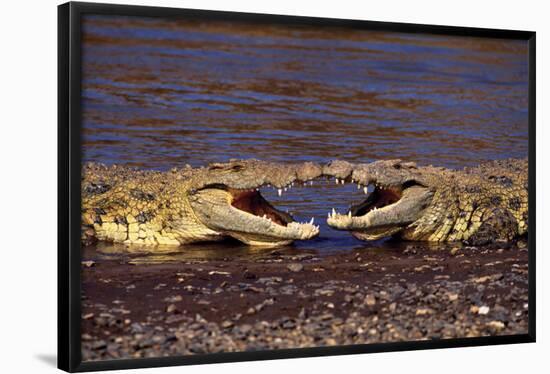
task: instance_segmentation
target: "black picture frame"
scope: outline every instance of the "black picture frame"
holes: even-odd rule
[[[75,372],[229,362],[380,352],[489,345],[536,342],[535,259],[536,210],[535,198],[535,95],[536,73],[535,68],[536,32],[463,27],[457,27],[321,18],[182,9],[162,7],[118,5],[93,3],[70,2],[58,6],[58,368],[70,372]],[[252,20],[256,22],[309,25],[328,25],[359,29],[481,37],[528,40],[529,60],[529,105],[528,109],[529,127],[529,233],[528,240],[529,290],[528,333],[521,335],[499,336],[345,346],[250,352],[222,353],[202,355],[82,362],[80,324],[81,317],[80,290],[81,245],[80,237],[81,107],[81,17],[85,14],[94,14],[151,17],[189,17],[213,20],[217,19]]]

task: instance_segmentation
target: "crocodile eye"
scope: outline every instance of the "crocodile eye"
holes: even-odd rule
[[[208,168],[208,170],[219,170],[224,169],[223,165],[219,164],[211,164]]]
[[[234,165],[233,167],[232,165],[231,171],[236,172],[238,172],[244,169],[244,166],[242,165]]]

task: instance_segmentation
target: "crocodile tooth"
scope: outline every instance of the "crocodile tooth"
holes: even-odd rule
[[[351,212],[350,210],[348,213],[348,217],[351,218],[352,217]]]
[[[313,185],[313,181],[310,181],[310,186]]]
[[[365,195],[366,194],[368,193],[368,188],[366,187],[365,186],[363,190]]]
[[[337,213],[336,212],[334,208],[332,208],[332,215],[335,216],[336,216]]]
[[[337,177],[335,180],[336,184],[339,184],[339,180]]]
[[[278,196],[282,196],[282,189],[279,188],[278,191]]]
[[[284,187],[284,191],[286,192],[287,191],[287,187]]]
[[[328,215],[328,218],[331,218],[331,214],[329,211],[327,215]]]
[[[314,217],[312,217],[309,223],[311,225],[313,225],[314,221]]]
[[[361,186],[358,182],[357,187],[358,190],[361,189]]]

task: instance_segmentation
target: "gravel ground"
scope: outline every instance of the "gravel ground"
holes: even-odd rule
[[[84,361],[95,360],[201,354],[208,353],[372,343],[528,333],[528,252],[524,241],[513,244],[483,248],[445,245],[436,250],[414,243],[389,251],[359,249],[326,255],[300,252],[294,248],[267,250],[253,256],[173,259],[166,255],[161,261],[149,260],[145,257],[95,256],[94,250],[86,249],[82,266],[82,352]]]

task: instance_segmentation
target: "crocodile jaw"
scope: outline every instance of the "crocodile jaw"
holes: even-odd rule
[[[295,240],[306,240],[316,237],[319,233],[319,227],[313,224],[313,220],[308,223],[301,223],[295,222],[290,215],[279,211],[269,204],[255,189],[234,191],[230,189],[226,190],[215,188],[209,188],[196,193],[189,198],[190,204],[197,219],[210,229],[223,235],[232,237],[249,245],[274,247],[289,244]],[[236,200],[246,200],[245,202]]]
[[[369,209],[365,214],[359,215],[354,215],[351,211],[346,214],[339,214],[333,210],[333,212],[329,213],[327,221],[328,225],[336,229],[350,231],[356,237],[362,240],[375,240],[394,235],[405,229],[409,225],[420,218],[423,212],[432,200],[433,193],[430,189],[420,186],[413,186],[402,191],[400,198],[395,202],[378,208],[376,201],[370,202],[364,207]]]

